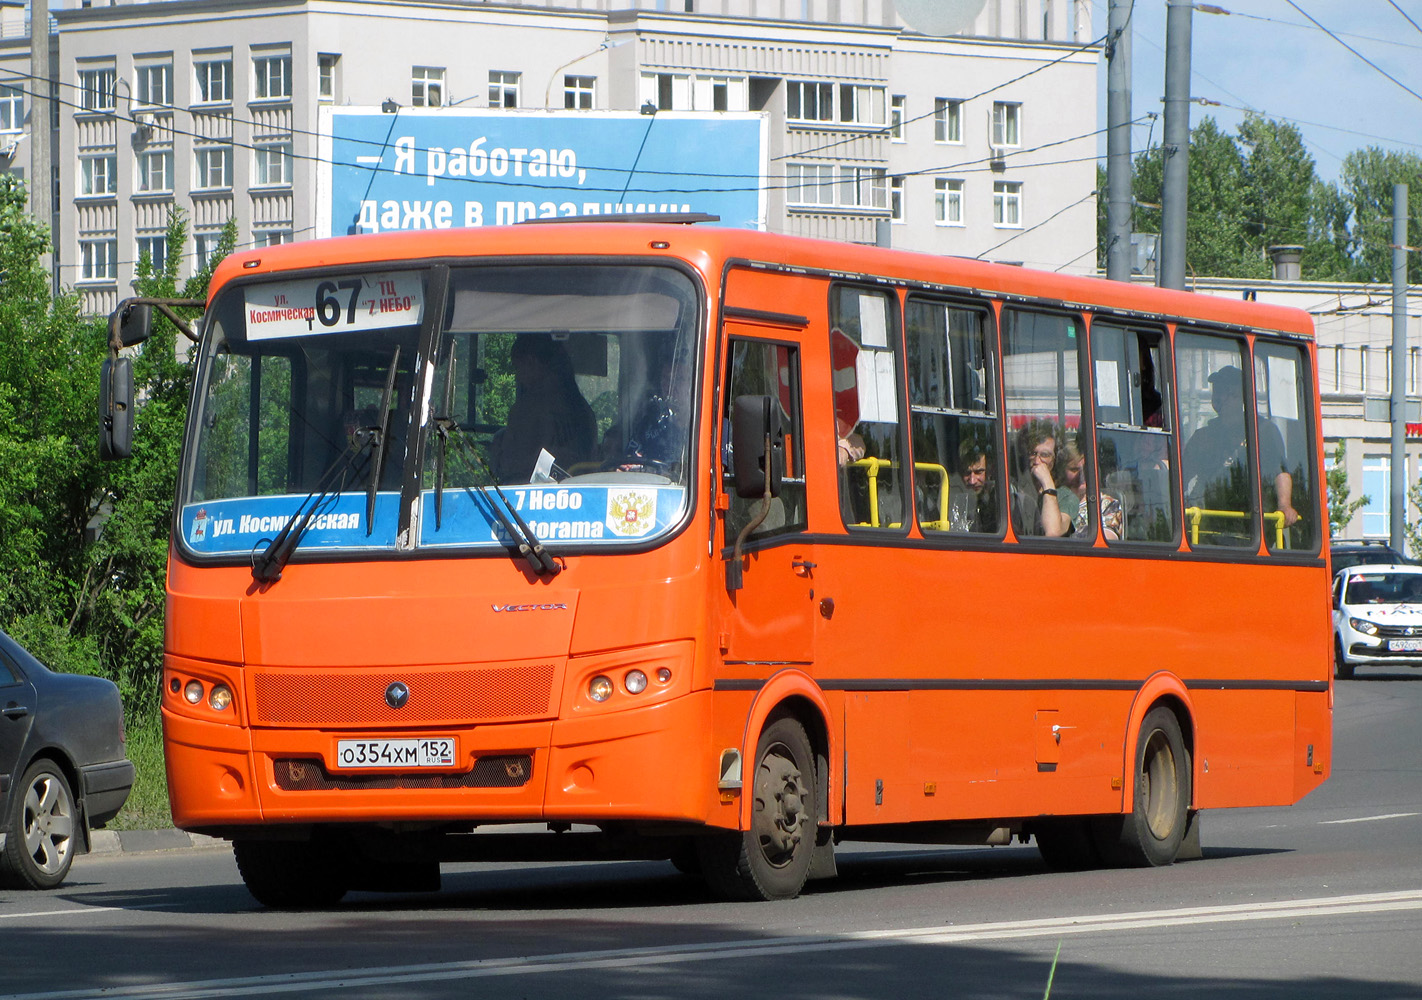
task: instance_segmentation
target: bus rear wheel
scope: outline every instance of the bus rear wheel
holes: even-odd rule
[[[330,850],[313,841],[302,842],[240,839],[233,841],[234,855],[240,875],[249,891],[257,901],[272,909],[284,910],[324,908],[335,904],[347,893],[347,884]]]
[[[701,837],[698,847],[702,875],[713,892],[727,900],[762,901],[794,898],[801,890],[808,875],[818,827],[818,810],[813,752],[803,727],[792,718],[779,718],[765,728],[758,743],[752,789],[752,817],[749,831]]]
[[[1128,814],[1098,821],[1098,846],[1105,861],[1120,867],[1151,867],[1172,864],[1177,856],[1188,828],[1192,770],[1190,758],[1178,720],[1170,708],[1159,706],[1147,713],[1140,728],[1135,755],[1133,808]]]

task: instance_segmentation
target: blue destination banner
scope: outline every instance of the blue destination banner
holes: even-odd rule
[[[760,113],[661,112],[653,116],[622,112],[422,108],[383,113],[377,108],[324,107],[320,109],[322,155],[318,171],[317,236],[408,230],[506,225],[534,218],[560,218],[629,212],[702,212],[719,216],[723,226],[764,229],[767,117]]]
[[[181,518],[181,537],[191,550],[201,554],[247,553],[262,548],[280,532],[305,498],[305,494],[227,499],[184,506]],[[377,494],[373,531],[368,536],[366,520],[367,497],[364,491],[332,495],[321,504],[300,541],[298,548],[328,550],[365,549],[393,549],[395,541],[399,496],[394,492]]]
[[[644,539],[669,529],[682,515],[686,494],[684,487],[602,484],[574,487],[552,486],[504,487],[502,492],[538,538],[544,542],[617,543]],[[436,528],[434,491],[424,492],[420,546],[425,547],[477,544],[510,540],[495,508],[499,498],[491,491],[444,489],[440,527]]]

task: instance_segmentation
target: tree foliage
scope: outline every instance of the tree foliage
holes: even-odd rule
[[[40,256],[48,247],[48,233],[26,212],[24,190],[9,177],[0,177],[0,458],[0,600],[0,625],[55,668],[102,674],[117,681],[131,713],[149,712],[156,704],[161,667],[166,559],[179,454],[190,385],[190,369],[171,323],[155,321],[153,336],[134,356],[136,411],[132,461],[104,464],[98,460],[96,435],[99,365],[107,350],[107,322],[81,318],[74,294],[53,295]],[[147,260],[140,262],[138,294],[173,297],[187,230],[183,214],[174,212],[168,225],[169,260],[158,273]],[[203,297],[211,267],[185,283],[184,296]],[[235,243],[236,227],[228,226],[212,264]]]
[[[1273,273],[1267,249],[1282,245],[1302,246],[1302,277],[1307,280],[1386,282],[1391,281],[1392,190],[1395,183],[1409,183],[1409,245],[1418,245],[1422,229],[1422,155],[1370,147],[1348,154],[1335,184],[1321,180],[1298,127],[1251,114],[1233,135],[1223,132],[1213,118],[1206,117],[1191,130],[1185,267],[1189,275],[1262,279]],[[1165,151],[1157,145],[1137,155],[1133,170],[1136,231],[1160,233]],[[1422,254],[1409,254],[1409,282],[1422,281]],[[1104,207],[1098,228],[1102,262],[1105,257]]]

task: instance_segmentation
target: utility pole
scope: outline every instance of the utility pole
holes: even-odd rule
[[[1406,333],[1407,305],[1407,234],[1408,184],[1401,183],[1393,185],[1392,291],[1392,339],[1390,411],[1391,427],[1389,478],[1390,495],[1389,520],[1391,546],[1398,552],[1405,552],[1404,542],[1407,507],[1407,472],[1405,442],[1406,424],[1406,380],[1407,358]]]
[[[1109,0],[1107,43],[1108,75],[1107,190],[1107,242],[1106,263],[1107,277],[1112,280],[1130,282],[1132,269],[1132,249],[1131,242],[1132,220],[1131,105],[1131,31],[1130,18],[1132,7],[1130,0]]]
[[[1185,289],[1186,228],[1188,205],[1188,173],[1192,1],[1188,0],[1167,0],[1167,25],[1165,83],[1163,207],[1158,285],[1164,288]]]
[[[52,76],[48,0],[31,0],[30,40],[31,52],[31,74],[33,78],[30,118],[31,165],[27,184],[31,213],[50,235],[50,244],[54,244],[54,209],[52,193],[52,139],[50,95]],[[53,253],[46,253],[40,257],[40,263],[50,274],[52,288],[56,288]]]

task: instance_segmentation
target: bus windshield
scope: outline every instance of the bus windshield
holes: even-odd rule
[[[314,510],[298,544],[302,551],[504,546],[510,544],[510,506],[540,539],[562,549],[648,540],[677,526],[687,509],[701,298],[686,273],[664,266],[499,263],[494,265],[362,270],[251,282],[224,290],[210,309],[182,493],[181,542],[193,555],[248,555],[263,550],[303,505]]]

